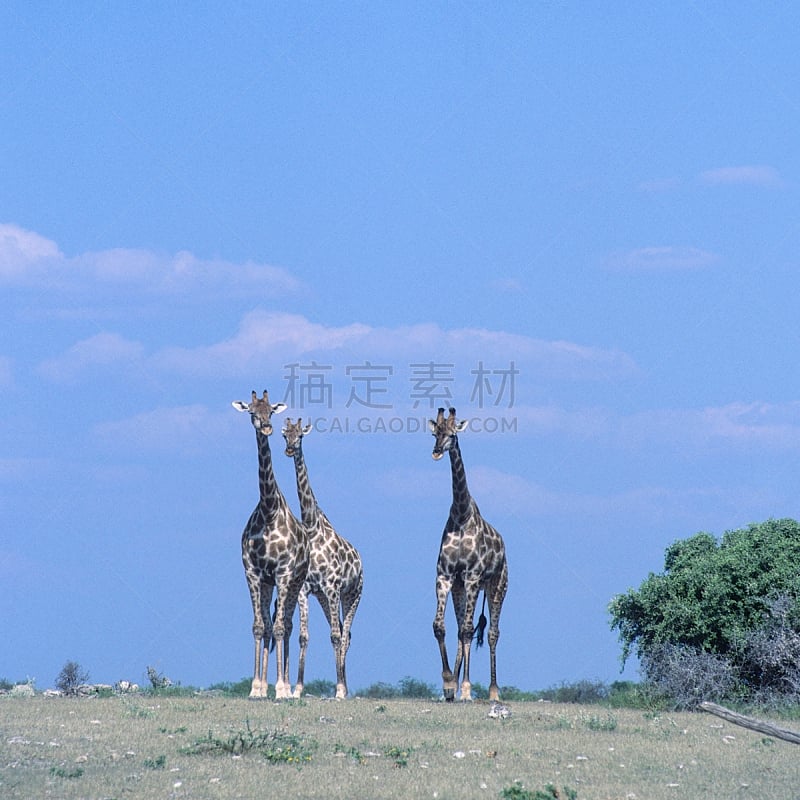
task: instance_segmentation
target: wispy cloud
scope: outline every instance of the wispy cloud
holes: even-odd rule
[[[0,224],[0,282],[27,282],[43,274],[49,266],[63,261],[63,256],[55,243],[34,232],[26,230],[14,224]]]
[[[186,406],[157,408],[128,418],[98,423],[92,430],[94,438],[103,444],[117,448],[121,446],[134,451],[174,452],[189,454],[207,451],[210,441],[221,441],[232,427],[230,414],[215,413],[202,405],[188,405]]]
[[[552,405],[540,407],[522,405],[513,409],[521,433],[537,436],[558,436],[578,440],[594,440],[615,448],[668,448],[694,454],[715,449],[738,449],[755,447],[773,451],[800,450],[800,401],[779,403],[737,401],[722,405],[697,408],[649,409],[626,415],[616,413],[612,410],[596,407],[565,409]]]
[[[746,165],[744,166],[733,166],[710,169],[701,173],[699,178],[702,183],[713,186],[728,185],[745,185],[765,187],[777,187],[783,184],[779,171],[770,166],[762,165]]]
[[[45,377],[56,382],[68,382],[76,379],[89,369],[97,367],[116,370],[129,368],[132,362],[140,362],[144,355],[144,348],[140,343],[128,340],[114,333],[101,333],[75,343],[61,356],[44,361],[39,366],[39,373]]]
[[[543,374],[573,379],[610,377],[632,372],[636,366],[628,355],[620,351],[587,346],[565,341],[547,341],[501,331],[471,328],[445,330],[434,324],[422,324],[392,328],[379,328],[357,323],[339,327],[316,324],[301,315],[256,311],[245,316],[235,336],[205,348],[168,348],[155,355],[154,361],[161,368],[193,374],[217,374],[238,375],[282,366],[293,358],[322,359],[337,355],[355,362],[368,360],[393,359],[407,363],[411,361],[468,359],[472,362],[484,359],[515,361]]]
[[[387,363],[397,366],[424,362],[469,364],[471,368],[484,360],[488,366],[515,364],[521,371],[543,378],[570,380],[600,380],[632,374],[637,366],[626,353],[559,340],[548,341],[506,332],[479,328],[443,329],[433,323],[389,328],[377,328],[359,323],[334,326],[314,322],[301,315],[259,310],[246,314],[233,337],[206,346],[194,347],[166,347],[147,354],[142,344],[108,331],[79,341],[62,354],[39,365],[39,374],[54,381],[70,381],[90,369],[100,367],[115,373],[132,366],[139,372],[180,374],[203,378],[239,377],[272,372],[282,374],[286,365],[294,361],[346,364]]]
[[[241,296],[258,287],[259,297],[279,295],[299,290],[301,283],[285,269],[252,261],[235,263],[220,259],[202,259],[185,250],[172,255],[141,249],[112,249],[66,257],[56,243],[36,233],[12,224],[0,224],[0,284],[24,287],[33,286],[75,294],[90,293],[99,289],[137,292],[144,296]]]
[[[717,509],[721,506],[731,509],[764,503],[764,493],[757,490],[709,486],[704,488],[649,485],[634,486],[620,491],[603,493],[577,492],[552,489],[517,474],[482,465],[474,465],[469,472],[470,488],[482,509],[495,519],[499,513],[527,520],[546,517],[602,519],[617,518],[646,520],[650,522],[684,521],[694,527],[714,522],[709,517],[709,507]]]
[[[696,409],[658,409],[645,411],[617,420],[615,438],[621,443],[631,445],[656,444],[706,450],[718,447],[757,447],[772,450],[792,450],[800,448],[800,401],[777,404],[762,402],[733,402],[726,405]]]
[[[709,251],[694,247],[668,246],[653,246],[624,251],[618,251],[608,256],[605,262],[606,268],[617,271],[640,272],[678,271],[705,269],[716,263],[720,259],[717,255]]]

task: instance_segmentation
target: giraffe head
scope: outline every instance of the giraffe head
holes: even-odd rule
[[[279,413],[287,407],[284,403],[270,404],[267,390],[264,390],[262,398],[258,398],[257,393],[253,390],[251,403],[247,404],[242,401],[233,401],[231,405],[239,411],[249,413],[251,418],[252,423],[256,431],[268,437],[273,431],[271,420],[272,413]]]
[[[287,418],[282,431],[286,444],[285,454],[289,457],[293,457],[296,452],[300,450],[302,438],[312,430],[312,425],[309,424],[304,427],[302,425],[302,419],[298,418],[296,423],[292,423],[291,418]]]
[[[435,438],[435,442],[432,454],[433,459],[437,460],[441,459],[445,452],[450,450],[456,439],[457,434],[465,429],[468,423],[466,420],[457,421],[456,414],[454,407],[449,409],[449,416],[445,417],[444,412],[444,408],[439,408],[436,420],[429,420],[428,425],[429,429]]]

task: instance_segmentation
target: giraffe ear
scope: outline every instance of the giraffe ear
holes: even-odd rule
[[[280,413],[286,409],[287,405],[281,402],[276,404],[272,405],[272,413]]]
[[[428,420],[428,428],[431,433],[436,433],[436,423],[432,420]]]
[[[469,420],[462,420],[457,423],[455,427],[455,431],[459,433],[463,431],[468,425]]]
[[[309,422],[302,430],[302,432],[304,436],[308,434],[313,430],[313,426]]]
[[[249,406],[242,401],[233,401],[232,406],[237,410],[241,412],[249,412]]]

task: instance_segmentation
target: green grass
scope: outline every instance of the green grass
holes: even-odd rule
[[[738,798],[795,797],[800,776],[797,746],[740,728],[703,713],[671,713],[582,705],[524,701],[512,702],[512,717],[502,720],[488,718],[489,703],[449,704],[420,699],[353,699],[339,702],[314,698],[278,703],[215,695],[183,696],[159,695],[98,698],[0,697],[0,797],[10,800],[52,796],[67,800],[82,798],[228,798],[274,796],[339,800],[395,798],[505,798],[509,800],[639,798],[670,800],[679,797]]]

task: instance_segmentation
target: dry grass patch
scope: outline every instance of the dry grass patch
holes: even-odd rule
[[[651,714],[630,710],[606,711],[597,707],[526,702],[513,703],[510,719],[488,718],[489,703],[447,704],[417,700],[371,700],[325,701],[312,698],[279,703],[217,697],[151,697],[142,695],[88,699],[0,697],[0,795],[4,798],[187,798],[217,800],[270,795],[332,800],[360,798],[484,798],[554,796],[591,800],[795,797],[800,783],[800,754],[796,745],[768,738],[702,713]]]

